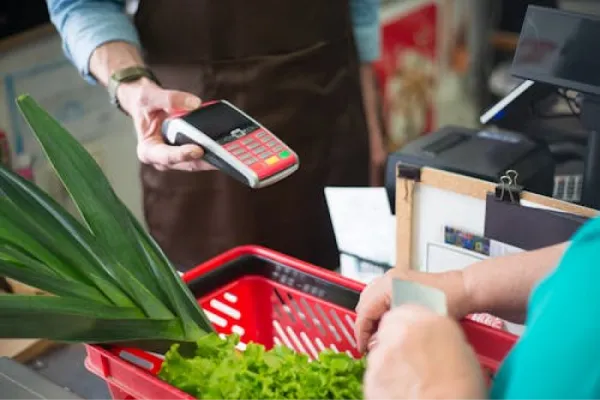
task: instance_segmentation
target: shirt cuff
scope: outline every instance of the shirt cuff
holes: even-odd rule
[[[114,41],[123,41],[140,48],[140,41],[135,27],[126,14],[120,12],[118,13],[111,13],[110,18],[103,14],[86,13],[81,15],[75,14],[70,16],[64,30],[70,32],[63,45],[65,53],[72,61],[80,74],[85,80],[91,84],[97,84],[97,80],[90,74],[89,64],[91,56],[95,49],[106,43]]]
[[[381,53],[380,46],[380,36],[381,36],[379,24],[371,24],[373,25],[355,27],[354,32],[357,44],[358,55],[361,62],[373,62],[379,59]]]

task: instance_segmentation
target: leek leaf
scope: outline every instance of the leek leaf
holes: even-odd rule
[[[5,212],[7,205],[3,198],[0,197],[0,216],[3,220],[0,224],[0,240],[22,246],[27,249],[46,265],[54,270],[58,274],[63,277],[77,279],[77,275],[67,268],[63,268],[63,261],[52,252],[48,248],[46,243],[40,242],[40,237],[33,236],[32,232],[28,232],[24,230],[25,221],[20,221],[24,223],[18,223],[13,220],[9,213]]]
[[[164,283],[168,293],[172,294],[173,302],[180,300],[174,294],[180,294],[187,297],[180,302],[180,307],[186,307],[188,314],[191,318],[188,323],[187,330],[195,330],[197,326],[206,332],[213,332],[214,328],[210,321],[200,307],[198,303],[185,283],[177,274],[173,268],[169,270],[167,266],[164,271]],[[149,264],[152,265],[155,270],[168,263],[167,258],[160,248],[152,238],[144,235],[145,232],[139,223],[132,217],[132,220],[136,228],[139,240],[143,243],[148,259]]]
[[[191,350],[195,341],[214,329],[189,289],[158,245],[116,195],[101,169],[80,143],[30,97],[26,95],[18,98],[18,106],[55,171],[73,200],[83,220],[77,219],[37,186],[0,165],[0,274],[47,292],[49,296],[0,295],[0,338],[44,338],[57,341],[95,343],[126,343],[147,349],[158,348],[166,349],[174,343]]]
[[[56,238],[44,231],[40,231],[37,226],[31,223],[31,218],[38,214],[36,209],[31,209],[29,215],[25,215],[4,197],[0,197],[0,216],[3,220],[0,224],[0,240],[16,247],[27,249],[30,256],[34,257],[47,267],[62,277],[81,282],[93,282],[96,286],[100,290],[117,305],[130,306],[134,305],[126,293],[113,283],[98,276],[95,272],[88,269],[89,261],[77,257],[71,261],[63,254],[73,241],[64,240],[60,243],[56,243]]]
[[[110,301],[95,287],[86,285],[80,282],[61,278],[51,272],[46,272],[43,265],[36,260],[29,257],[21,250],[14,249],[9,245],[0,245],[0,274],[25,284],[58,296],[65,296],[86,299],[105,304],[110,304]]]
[[[57,296],[63,296],[84,299],[101,303],[109,304],[104,296],[93,288],[86,287],[70,281],[66,281],[43,272],[37,271],[17,262],[0,261],[0,274],[4,276],[30,286]]]
[[[205,317],[185,285],[180,286],[183,290],[171,290],[171,286],[163,289],[162,284],[174,282],[173,278],[181,279],[169,261],[159,255],[150,253],[156,248],[147,244],[152,242],[149,234],[136,228],[134,220],[125,205],[119,200],[99,166],[78,141],[73,137],[29,96],[19,96],[18,104],[21,111],[47,156],[91,231],[103,243],[119,255],[119,261],[128,268],[135,277],[167,305],[173,313],[180,316],[188,335],[196,336],[202,333],[200,326],[189,321],[203,321]]]
[[[89,271],[92,267],[96,273],[111,283],[104,282],[100,286],[105,287],[109,285],[114,288],[108,290],[107,296],[117,305],[132,305],[131,300],[126,298],[125,294],[118,294],[114,292],[119,290],[115,285],[117,280],[110,268],[105,267],[107,257],[98,255],[99,248],[90,232],[77,220],[60,206],[57,202],[35,185],[22,177],[4,168],[0,168],[0,194],[4,195],[6,199],[10,199],[15,206],[20,208],[16,211],[8,209],[9,214],[18,214],[18,220],[22,221],[30,215],[35,215],[35,219],[41,227],[45,227],[60,244],[60,249],[55,249],[55,255],[60,250],[60,254],[69,253],[69,261],[77,265],[77,268]]]
[[[123,295],[116,293],[112,287],[121,278],[137,294],[137,298],[152,299],[152,295],[147,288],[135,283],[135,279],[129,271],[121,267],[121,276],[116,276],[111,265],[116,263],[114,257],[100,245],[95,237],[72,216],[61,208],[52,198],[26,180],[17,175],[0,168],[0,192],[4,193],[7,199],[12,199],[12,210],[10,204],[3,206],[8,210],[7,214],[12,216],[17,215],[20,222],[30,219],[30,215],[34,215],[35,226],[38,230],[34,233],[36,238],[46,237],[46,241],[54,243],[55,254],[68,254],[69,262],[78,269],[84,269],[88,276],[97,277],[96,282],[102,288],[110,285],[107,295],[114,300],[114,304],[126,306],[132,305],[131,301]],[[151,303],[149,307],[155,318],[169,318],[174,315],[161,304]],[[101,275],[106,280],[99,283],[97,275]]]
[[[177,319],[157,320],[145,317],[143,313],[135,309],[102,305],[93,302],[61,297],[12,295],[0,295],[0,338],[43,338],[63,342],[105,343],[109,342],[146,340],[153,339],[166,339],[175,341],[184,340],[183,332]]]
[[[134,231],[129,218],[129,213],[116,194],[99,166],[82,145],[32,98],[27,95],[21,95],[17,101],[20,110],[57,174],[70,196],[90,231],[114,253],[119,255],[120,262],[128,267],[141,282],[155,294],[161,293],[160,287],[143,264],[144,260],[139,251],[139,244],[134,241]]]
[[[26,95],[18,98],[19,107],[46,155],[97,240],[118,254],[120,263],[114,263],[111,268],[119,285],[146,313],[149,317],[160,318],[170,318],[174,314],[152,293],[160,293],[157,282],[144,279],[140,283],[140,277],[145,278],[144,274],[135,274],[135,272],[147,270],[134,256],[136,246],[128,228],[126,207],[120,202],[100,168],[79,142],[73,137],[55,120],[32,99]]]

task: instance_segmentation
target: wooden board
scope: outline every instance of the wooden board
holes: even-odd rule
[[[22,363],[26,363],[42,355],[51,349],[61,346],[58,343],[43,339],[0,339],[0,357],[8,357]],[[13,294],[28,295],[42,295],[44,292],[11,279],[5,279]],[[9,293],[5,293],[2,291],[1,295],[12,295]]]
[[[458,221],[459,225],[472,225],[482,226],[483,222],[480,217],[485,207],[485,199],[489,192],[494,193],[497,184],[465,176],[431,168],[425,167],[420,169],[420,177],[418,180],[397,176],[396,189],[396,236],[397,244],[396,267],[403,268],[418,268],[422,261],[414,257],[419,248],[423,235],[419,236],[418,227],[420,217],[429,214],[444,213],[445,217]],[[598,216],[598,211],[571,203],[529,192],[521,192],[521,201],[523,205],[553,209],[573,214],[589,217]],[[415,204],[415,197],[422,195],[426,191],[435,191],[428,196],[437,195],[438,201],[427,200],[427,212],[419,209],[422,204]],[[469,218],[481,220],[473,222],[468,222]]]

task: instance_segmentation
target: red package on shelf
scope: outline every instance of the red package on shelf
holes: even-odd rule
[[[11,165],[11,151],[9,142],[8,135],[4,130],[0,130],[0,164],[10,167]]]

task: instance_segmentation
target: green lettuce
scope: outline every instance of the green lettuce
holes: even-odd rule
[[[355,359],[344,353],[337,353],[332,350],[326,350],[320,353],[318,359],[311,361],[308,356],[295,352],[284,346],[278,345],[267,351],[263,345],[249,342],[244,352],[235,349],[240,339],[237,335],[226,336],[225,341],[212,332],[198,341],[194,357],[186,358],[179,353],[179,344],[174,344],[167,353],[158,376],[173,386],[199,399],[363,399],[362,382],[365,369],[365,358]]]

